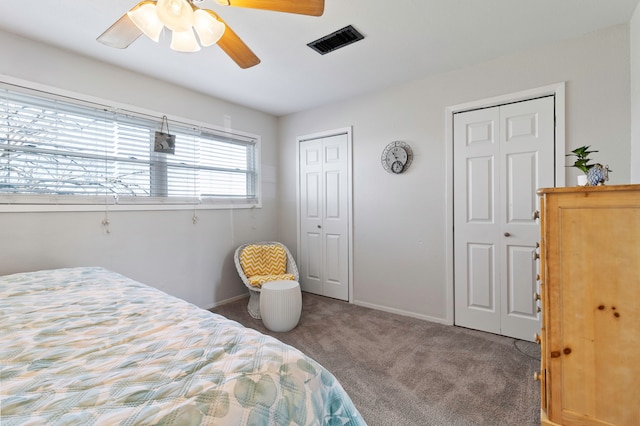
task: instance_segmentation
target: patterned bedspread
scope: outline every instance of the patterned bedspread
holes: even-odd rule
[[[320,365],[299,351],[277,340],[118,274],[99,268],[73,268],[0,276],[0,383],[1,424],[5,426],[42,424],[71,425],[157,424],[165,425],[363,425],[364,421],[334,376]]]

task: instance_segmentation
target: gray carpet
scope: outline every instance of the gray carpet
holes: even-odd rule
[[[539,425],[540,392],[539,383],[533,380],[533,372],[539,370],[539,348],[536,344],[463,328],[447,326],[370,309],[303,292],[303,313],[299,325],[288,333],[273,333],[266,329],[261,322],[250,317],[246,310],[247,300],[242,300],[211,309],[246,326],[274,336],[284,342],[301,350],[327,368],[337,377],[369,425],[492,425]]]

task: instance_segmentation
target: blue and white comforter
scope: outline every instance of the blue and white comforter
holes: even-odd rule
[[[0,277],[0,388],[1,422],[3,426],[44,424],[67,425],[161,424],[167,425],[362,425],[364,421],[334,376],[320,365],[299,351],[277,340],[118,274],[99,268],[72,268],[16,274]]]

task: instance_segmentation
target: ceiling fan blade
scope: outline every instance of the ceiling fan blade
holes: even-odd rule
[[[324,11],[324,0],[217,0],[220,4],[231,6],[266,10],[280,12],[316,16],[321,16]]]
[[[137,39],[143,33],[131,20],[126,13],[120,18],[120,19],[113,24],[105,31],[101,35],[97,37],[97,41],[110,47],[125,49]]]
[[[224,52],[240,67],[244,69],[254,66],[260,63],[260,60],[229,26],[213,11],[206,9],[202,9],[219,21],[225,24],[225,30],[222,36],[217,43]]]

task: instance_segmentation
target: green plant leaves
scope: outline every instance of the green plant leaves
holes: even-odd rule
[[[587,174],[588,172],[595,164],[588,164],[592,160],[588,158],[589,154],[593,153],[598,152],[597,150],[589,151],[590,146],[583,146],[573,150],[570,154],[566,154],[566,156],[573,156],[577,157],[577,158],[572,167],[576,167],[584,173]]]

